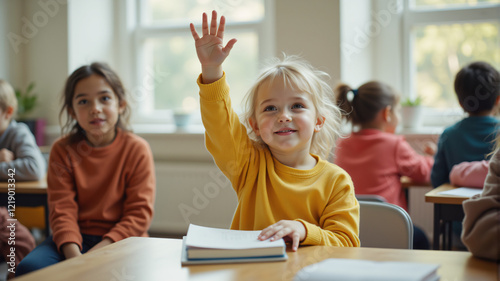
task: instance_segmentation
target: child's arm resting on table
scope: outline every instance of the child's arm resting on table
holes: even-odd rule
[[[198,57],[202,67],[202,83],[207,84],[214,82],[221,78],[223,74],[222,64],[228,55],[230,51],[236,42],[236,39],[231,39],[224,48],[223,43],[223,39],[225,24],[225,18],[223,15],[220,20],[219,28],[217,30],[217,15],[216,11],[213,11],[210,27],[210,30],[208,26],[208,21],[206,13],[203,13],[202,32],[203,36],[200,38],[192,22],[190,25],[192,35],[195,41],[195,45]]]
[[[45,160],[38,147],[34,138],[28,128],[20,127],[15,133],[15,142],[12,143],[12,147],[0,150],[0,171],[5,171],[4,173],[0,173],[0,180],[4,181],[8,179],[8,169],[15,169],[15,177],[16,181],[33,181],[42,179],[46,173],[46,165]]]
[[[5,148],[1,148],[3,149],[0,149],[0,162],[9,162],[14,160],[14,156],[13,152]]]
[[[66,259],[68,259],[82,255],[80,251],[80,250],[79,246],[75,243],[69,242],[71,243],[66,243],[61,246],[61,251],[64,255]]]

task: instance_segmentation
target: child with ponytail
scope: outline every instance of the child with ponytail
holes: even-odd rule
[[[433,160],[432,156],[424,156],[417,153],[402,136],[396,135],[395,131],[399,121],[399,96],[389,85],[375,81],[362,84],[358,89],[354,89],[344,83],[337,86],[335,92],[337,104],[343,112],[343,117],[352,124],[352,133],[346,138],[340,139],[336,148],[334,162],[349,173],[353,181],[356,194],[368,194],[381,196],[391,203],[399,206],[407,210],[407,200],[400,180],[401,176],[407,176],[417,182],[429,182]],[[429,249],[428,239],[420,229],[414,227],[414,249]],[[433,154],[433,148],[429,145],[426,149],[426,153]]]

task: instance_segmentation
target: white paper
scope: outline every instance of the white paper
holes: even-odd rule
[[[445,191],[439,192],[439,194],[446,195],[458,196],[465,197],[471,197],[482,192],[482,189],[472,188],[464,187],[460,187],[458,188],[457,188]]]
[[[294,278],[294,281],[309,281],[332,280],[338,280],[347,281],[354,280],[358,281],[362,280],[379,281],[412,281],[435,280],[440,280],[436,274],[439,264],[433,264],[406,262],[382,262],[365,260],[343,259],[335,259],[333,258],[324,260],[318,263],[307,266],[300,270]]]
[[[282,239],[270,242],[269,240],[261,241],[257,239],[261,231],[247,231],[223,229],[206,227],[190,224],[187,235],[186,244],[189,247],[216,248],[219,249],[242,249],[257,248],[278,247],[285,246],[284,240]]]

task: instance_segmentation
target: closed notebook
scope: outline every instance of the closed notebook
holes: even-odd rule
[[[305,267],[298,272],[294,278],[294,281],[308,281],[331,280],[339,280],[348,281],[353,280],[360,281],[364,280],[377,281],[429,281],[440,280],[437,274],[438,264],[433,264],[390,261],[377,261],[346,259],[327,259],[317,263]]]
[[[187,235],[184,238],[183,253],[185,261],[209,261],[216,262],[218,259],[221,262],[238,262],[261,261],[270,260],[268,261],[286,260],[286,246],[283,239],[275,241],[260,241],[257,238],[261,231],[248,231],[232,230],[206,227],[190,224]]]

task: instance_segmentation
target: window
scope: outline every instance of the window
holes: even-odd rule
[[[136,0],[135,5],[137,12],[137,18],[134,30],[135,52],[136,84],[141,85],[139,93],[135,95],[138,102],[138,113],[135,119],[139,122],[167,122],[175,111],[186,111],[199,112],[199,105],[198,88],[196,80],[201,71],[200,65],[196,55],[194,44],[189,27],[189,23],[194,23],[197,28],[198,33],[201,33],[201,16],[203,12],[207,13],[210,21],[211,10],[216,10],[219,18],[223,14],[226,18],[225,44],[230,38],[238,38],[237,43],[224,63],[224,69],[228,74],[227,78],[231,88],[231,95],[234,108],[239,111],[242,98],[257,74],[260,60],[269,55],[269,48],[264,46],[262,42],[269,37],[268,31],[272,29],[265,27],[269,22],[268,1],[260,0],[195,0],[175,1],[153,0]]]
[[[403,61],[405,73],[403,77],[404,89],[413,98],[417,96],[421,97],[425,106],[432,112],[444,117],[443,112],[455,112],[461,114],[453,86],[455,76],[461,67],[471,62],[479,60],[488,62],[500,70],[500,0],[404,0],[405,6],[403,18],[404,28],[405,61]],[[433,118],[437,123],[443,120]]]

